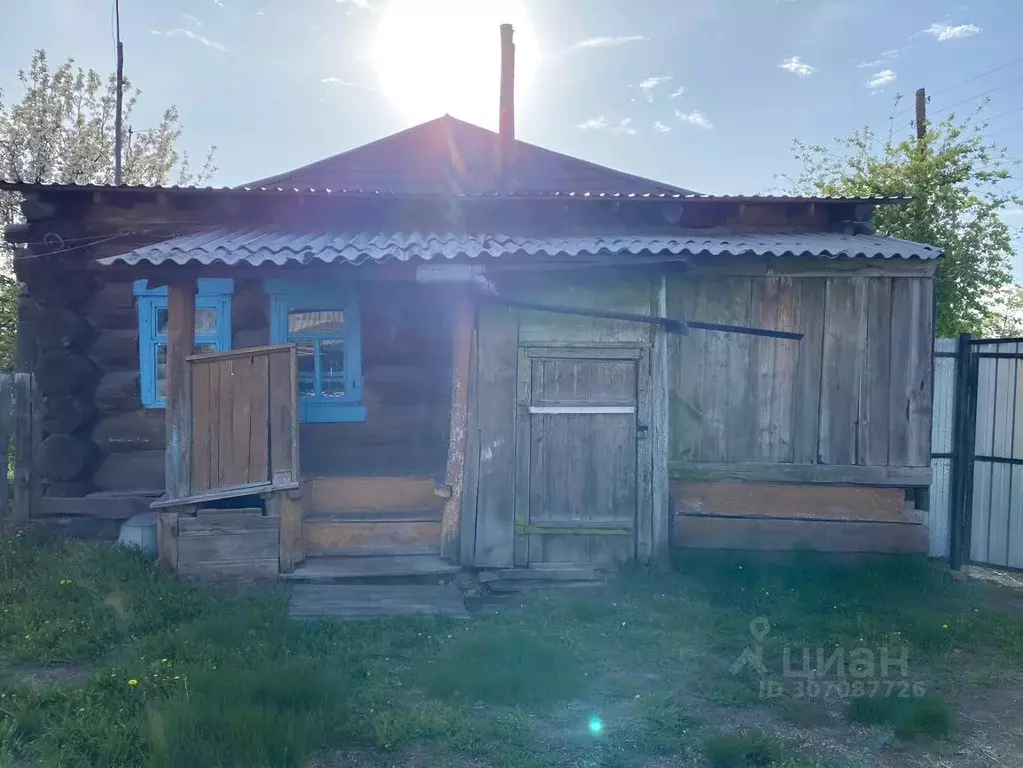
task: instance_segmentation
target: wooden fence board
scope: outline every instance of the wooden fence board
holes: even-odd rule
[[[848,465],[856,463],[856,424],[858,416],[858,395],[863,373],[863,350],[865,343],[862,325],[865,321],[866,278],[827,278],[821,391],[819,451],[821,461],[828,464]]]
[[[256,482],[269,477],[269,364],[267,355],[253,355],[251,371],[252,405],[250,415],[249,482]]]
[[[193,493],[201,493],[209,490],[212,486],[210,473],[211,463],[211,444],[209,427],[211,418],[210,363],[190,363],[192,380],[193,430]]]
[[[864,365],[864,377],[860,392],[856,464],[886,465],[888,461],[889,395],[892,326],[891,280],[886,278],[873,278],[868,281],[865,330],[866,334],[866,345]]]

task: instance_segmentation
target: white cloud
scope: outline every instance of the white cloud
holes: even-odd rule
[[[213,0],[214,4],[223,8],[224,4],[223,0]]]
[[[672,129],[669,126],[665,124],[660,121],[655,121],[653,125],[654,129],[660,132],[668,132]]]
[[[150,30],[151,34],[159,36],[172,37],[185,37],[201,44],[207,47],[229,53],[229,49],[217,42],[199,35],[192,31],[181,28],[167,30]]]
[[[329,85],[335,85],[343,87],[369,91],[373,92],[377,92],[376,88],[372,86],[364,84],[346,80],[342,78],[333,76],[330,76],[319,79],[321,83]]]
[[[198,27],[204,26],[203,25],[202,21],[196,17],[188,13],[184,13],[180,15],[184,20]]]
[[[647,78],[640,82],[638,86],[645,95],[648,101],[653,101],[654,97],[653,92],[655,88],[668,82],[672,79],[670,76],[658,76]]]
[[[713,129],[713,125],[703,113],[697,110],[687,113],[676,110],[675,116],[679,121],[707,130]]]
[[[622,119],[619,123],[615,124],[610,123],[603,115],[595,118],[591,118],[577,125],[577,129],[587,131],[600,131],[607,130],[613,133],[629,135],[635,135],[639,131],[631,125],[632,119],[628,117]]]
[[[875,59],[877,60],[862,62],[857,65],[857,68],[871,68],[883,65],[885,63],[886,63],[884,59]]]
[[[935,23],[926,29],[922,30],[920,34],[928,34],[934,37],[938,41],[944,41],[957,38],[972,36],[981,32],[981,28],[973,24],[965,24],[953,26],[945,24]]]
[[[897,77],[895,72],[890,69],[885,69],[875,73],[866,81],[865,86],[872,90],[882,88],[893,82]]]
[[[800,77],[806,77],[812,75],[816,70],[816,68],[803,62],[799,56],[791,56],[778,65],[780,67]]]
[[[597,48],[613,47],[635,42],[647,41],[646,37],[641,35],[615,36],[600,36],[589,38],[579,41],[571,46],[572,49]]]
[[[670,96],[671,99],[679,98],[683,96],[685,90],[684,86],[679,86]]]
[[[372,8],[370,4],[369,0],[336,0],[337,3],[340,4],[347,2],[351,4],[353,7],[364,10],[368,10]]]

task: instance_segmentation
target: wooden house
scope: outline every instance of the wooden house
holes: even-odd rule
[[[163,561],[181,571],[335,576],[353,573],[393,575],[637,560],[664,565],[672,547],[925,552],[928,540],[919,515],[930,479],[933,276],[939,252],[932,247],[873,235],[872,212],[894,200],[701,195],[519,142],[505,118],[499,134],[446,117],[241,189],[150,188],[4,183],[0,188],[22,193],[25,223],[7,229],[24,292],[18,356],[42,395],[44,435],[34,464],[45,483],[33,514],[120,519],[156,506]]]

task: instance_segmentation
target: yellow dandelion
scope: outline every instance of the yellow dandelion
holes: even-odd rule
[[[134,687],[138,685],[138,680],[134,679],[129,679],[128,682],[129,686],[130,686]]]

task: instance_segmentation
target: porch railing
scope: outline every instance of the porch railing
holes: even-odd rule
[[[295,345],[281,345],[190,356],[186,359],[191,395],[185,400],[191,410],[187,420],[191,425],[187,452],[179,452],[185,476],[181,485],[188,491],[181,497],[164,499],[153,506],[200,502],[297,487],[299,482],[297,366]],[[177,450],[169,441],[168,452]]]

